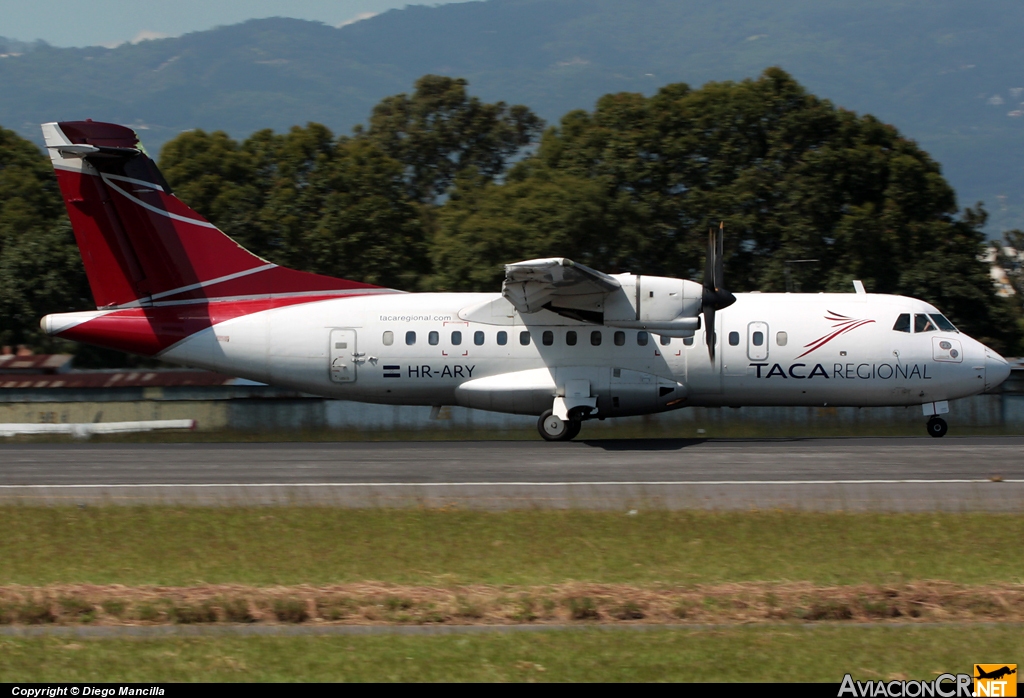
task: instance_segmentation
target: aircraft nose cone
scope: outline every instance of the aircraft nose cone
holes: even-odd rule
[[[986,347],[985,370],[985,380],[986,390],[991,390],[1006,380],[1009,376],[1011,371],[1009,363],[1001,356],[992,350]]]

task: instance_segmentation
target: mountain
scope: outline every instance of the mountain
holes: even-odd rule
[[[736,80],[757,76],[766,66],[780,65],[814,93],[854,111],[872,113],[916,140],[941,163],[963,206],[983,199],[992,215],[988,229],[994,235],[1009,227],[1024,227],[1024,41],[1024,3],[1014,0],[965,3],[954,0],[792,0],[782,4],[759,0],[492,0],[431,7],[411,6],[339,28],[286,18],[258,20],[172,38],[106,48],[59,48],[0,39],[0,49],[9,44],[20,49],[0,58],[0,124],[39,142],[39,122],[87,117],[136,125],[151,151],[186,128],[222,129],[239,138],[266,126],[279,130],[314,120],[344,134],[363,120],[382,97],[408,90],[420,74],[437,73],[468,78],[472,92],[484,99],[527,104],[552,124],[572,108],[591,108],[598,97],[612,91],[652,92],[667,83]]]

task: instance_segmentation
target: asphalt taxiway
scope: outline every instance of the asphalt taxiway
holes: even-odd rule
[[[238,444],[0,444],[0,503],[265,505],[294,504],[349,506],[452,506],[482,509],[530,508],[669,509],[771,509],[916,511],[939,510],[1024,512],[1024,437],[737,439],[722,440],[682,439],[590,440],[568,443],[533,441],[491,441]]]

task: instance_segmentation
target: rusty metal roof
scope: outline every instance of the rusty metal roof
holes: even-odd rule
[[[69,354],[42,354],[28,355],[0,354],[0,374],[9,373],[23,373],[53,374],[69,368],[74,356]]]

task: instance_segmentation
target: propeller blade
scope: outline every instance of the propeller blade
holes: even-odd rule
[[[709,229],[708,246],[707,256],[705,262],[701,311],[704,319],[706,341],[711,361],[714,362],[716,341],[715,320],[715,311],[723,309],[733,304],[736,300],[735,296],[730,292],[722,288],[724,280],[724,222],[721,222],[717,234],[713,228]]]
[[[705,267],[703,281],[703,286],[706,291],[713,291],[715,287],[714,268],[715,270],[715,249],[716,251],[714,232],[712,228],[709,228],[708,244],[705,263]]]
[[[720,289],[724,286],[724,274],[723,270],[724,256],[724,220],[720,225],[716,239],[716,250],[714,270],[714,287],[716,291]]]
[[[706,341],[711,362],[713,363],[715,359],[715,346],[716,342],[715,321],[715,310],[713,306],[709,306],[703,310]]]

